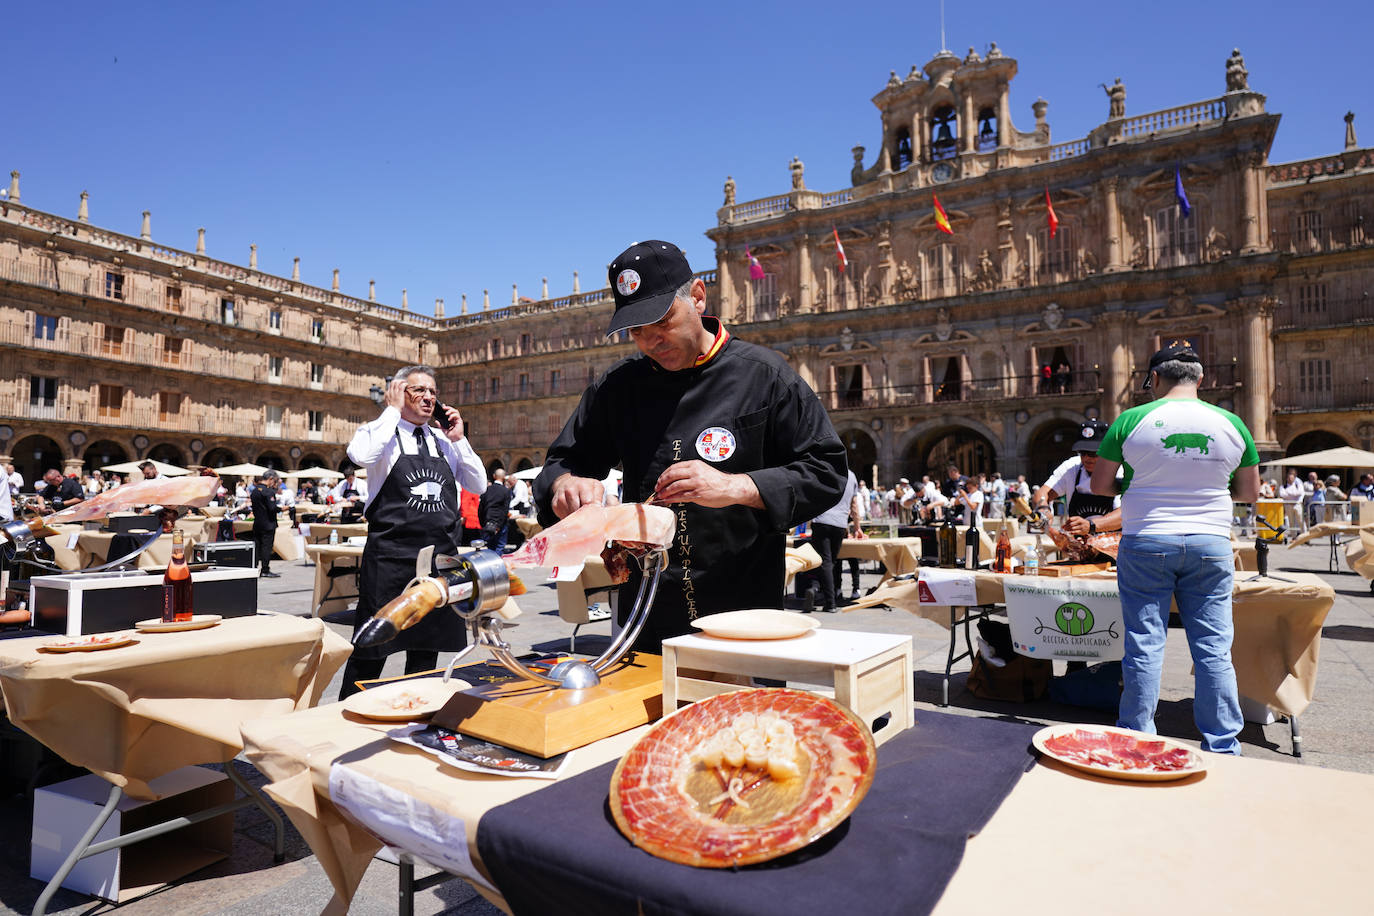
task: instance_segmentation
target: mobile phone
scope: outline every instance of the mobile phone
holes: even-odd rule
[[[451,429],[453,424],[448,415],[446,405],[436,399],[435,407],[433,417],[438,422],[442,429],[447,430]]]

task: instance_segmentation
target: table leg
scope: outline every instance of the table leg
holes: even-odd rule
[[[1330,536],[1330,549],[1328,561],[1328,572],[1333,573],[1337,572],[1339,559],[1338,554],[1338,538],[1337,534],[1333,532]]]
[[[246,782],[238,775],[232,761],[224,763],[223,769],[226,775],[269,819],[274,824],[275,833],[273,862],[278,865],[284,861],[284,826],[281,814],[257,789]]]
[[[1301,736],[1297,716],[1289,716],[1290,732],[1293,757],[1302,758],[1302,751]]]
[[[401,857],[398,866],[398,916],[413,916],[414,910],[414,864],[406,857]]]
[[[110,818],[123,794],[120,786],[112,785],[105,805],[87,830],[82,836],[41,893],[32,912],[32,916],[44,916],[48,903],[80,859],[84,857],[92,841]]]
[[[942,686],[942,696],[941,707],[949,707],[949,683],[952,666],[955,660],[955,650],[957,643],[957,621],[955,615],[957,608],[950,606],[950,643],[947,655],[947,661]]]

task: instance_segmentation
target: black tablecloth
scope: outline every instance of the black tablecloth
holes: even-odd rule
[[[930,912],[959,864],[967,837],[978,832],[1035,759],[1029,740],[1037,727],[917,710],[915,726],[881,746],[873,787],[851,817],[814,845],[768,863],[729,870],[694,868],[663,861],[632,846],[617,829],[609,813],[608,789],[614,764],[608,764],[491,810],[479,821],[477,839],[480,856],[515,914],[701,914],[707,916],[819,913],[918,914]]]

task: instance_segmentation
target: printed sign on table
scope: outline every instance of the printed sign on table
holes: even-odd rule
[[[1027,577],[1008,577],[1004,582],[1005,602],[1015,651],[1029,657],[1096,662],[1121,659],[1124,654],[1124,629],[1120,597],[1114,580],[1043,579]]]
[[[965,607],[977,604],[975,576],[964,571],[924,567],[919,570],[918,587],[918,603],[927,605]]]

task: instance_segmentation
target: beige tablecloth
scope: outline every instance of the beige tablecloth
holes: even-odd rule
[[[1359,525],[1343,522],[1326,522],[1314,526],[1291,541],[1288,545],[1289,549],[1323,537],[1334,536],[1338,539],[1344,536],[1354,536],[1359,534],[1362,530]]]
[[[1348,565],[1353,571],[1367,579],[1374,579],[1374,528],[1368,527],[1360,531],[1360,536],[1346,545],[1346,560]]]
[[[307,544],[305,548],[307,557],[314,562],[315,566],[311,608],[315,617],[325,616],[346,609],[358,598],[358,581],[356,572],[345,575],[330,575],[337,569],[356,568],[360,564],[363,547],[344,544]],[[325,599],[326,592],[330,596]]]
[[[531,537],[543,530],[542,527],[535,518],[522,516],[514,520],[520,532],[526,537]]]
[[[1281,573],[1290,583],[1269,578],[1254,580],[1244,573],[1236,576],[1233,597],[1234,638],[1232,653],[1240,695],[1264,703],[1283,714],[1298,716],[1307,708],[1314,694],[1322,625],[1334,601],[1334,589],[1313,573]],[[850,606],[854,608],[885,604],[946,626],[963,619],[962,609],[956,609],[952,621],[949,607],[919,603],[914,582],[904,581],[878,590]],[[979,604],[1004,604],[1003,576],[981,570],[975,577],[976,596]],[[1115,579],[1111,571],[1101,577]]]
[[[53,654],[38,652],[38,647],[63,637],[38,637],[0,641],[0,685],[10,720],[69,762],[86,767],[137,798],[151,798],[147,781],[183,766],[231,760],[241,749],[240,722],[313,706],[352,648],[320,621],[278,615],[226,619],[218,626],[202,630],[137,635],[137,644],[102,651]]]
[[[109,557],[109,550],[112,539],[116,536],[113,532],[84,531],[79,534],[76,549],[81,568],[100,565],[118,557]],[[137,567],[141,569],[165,568],[170,562],[173,539],[173,534],[163,534],[149,547],[137,556]],[[186,553],[189,562],[191,548],[198,538],[188,535],[185,539]]]
[[[1042,888],[1046,875],[1072,874],[1071,890],[1019,894],[1018,911],[1053,914],[1083,910],[1064,900],[1110,900],[1112,913],[1192,913],[1201,897],[1223,899],[1236,912],[1347,912],[1364,891],[1359,883],[1372,851],[1367,828],[1374,815],[1374,778],[1362,774],[1205,754],[1207,774],[1178,783],[1128,783],[1087,776],[1043,760],[1020,780],[979,835],[970,839],[958,871],[934,912],[946,916],[989,913],[992,888]],[[347,720],[338,705],[243,724],[246,755],[272,782],[266,787],[310,845],[337,891],[323,913],[343,914],[381,843],[341,813],[329,797],[330,770],[335,763],[345,764],[424,806],[463,820],[474,868],[490,880],[476,848],[476,826],[486,811],[544,787],[546,781],[482,776],[446,767],[424,753],[382,737],[389,725]],[[648,726],[580,748],[571,758],[569,776],[621,757]],[[1159,863],[1169,874],[1142,893],[1122,891],[1122,874],[1142,862]],[[1277,880],[1283,874],[1322,875],[1318,881]],[[1275,842],[1275,824],[1299,841]],[[490,901],[505,903],[496,893],[478,888]],[[919,709],[913,728],[922,728]]]
[[[364,522],[347,524],[327,523],[306,523],[303,527],[309,531],[308,536],[302,532],[307,546],[314,544],[328,544],[331,533],[337,533],[339,542],[345,542],[348,538],[356,536],[366,536],[368,532],[368,525]]]
[[[838,553],[840,559],[854,558],[867,561],[876,561],[884,567],[883,582],[892,577],[916,571],[922,554],[921,538],[917,537],[899,538],[867,538],[863,539],[845,538]]]

